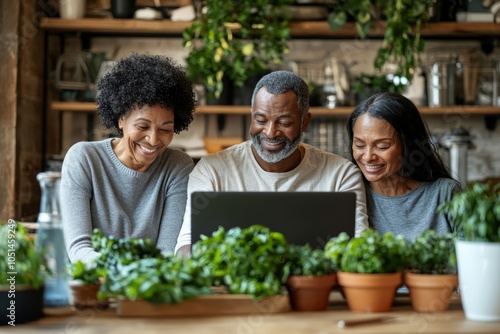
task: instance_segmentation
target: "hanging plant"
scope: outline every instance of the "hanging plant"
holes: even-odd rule
[[[219,98],[224,88],[224,78],[230,78],[235,85],[242,86],[248,78],[262,73],[270,63],[282,63],[284,55],[288,53],[288,43],[289,35],[288,20],[285,7],[292,3],[292,0],[258,0],[254,1],[246,0],[238,1],[218,0],[198,2],[200,9],[197,17],[193,22],[183,33],[183,46],[189,49],[189,53],[186,59],[188,76],[194,81],[203,83],[206,87],[208,96]]]
[[[362,73],[356,80],[354,86],[359,91],[366,87],[377,88],[382,91],[403,92],[408,84],[412,81],[416,68],[421,62],[420,56],[425,51],[425,42],[421,38],[421,26],[430,19],[430,9],[434,4],[434,0],[423,0],[419,1],[407,0],[340,0],[332,4],[333,12],[329,19],[330,27],[335,30],[341,27],[350,19],[354,21],[360,37],[364,39],[375,21],[385,20],[385,30],[382,45],[379,49],[373,63],[376,73],[372,75]],[[388,64],[395,65],[395,71],[388,76],[387,73],[383,73],[384,67]]]

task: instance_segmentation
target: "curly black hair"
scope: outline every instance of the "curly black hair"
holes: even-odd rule
[[[196,107],[195,96],[191,82],[187,77],[184,69],[169,57],[135,53],[122,59],[106,74],[99,81],[97,87],[97,111],[101,122],[106,128],[114,130],[122,136],[123,132],[118,126],[118,121],[121,117],[126,116],[134,109],[157,104],[164,108],[172,108],[174,115],[174,132],[177,134],[187,129],[193,118],[193,113]]]

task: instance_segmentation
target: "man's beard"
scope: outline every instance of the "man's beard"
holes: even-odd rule
[[[296,150],[302,138],[302,131],[298,136],[291,140],[287,138],[279,138],[271,139],[266,136],[262,134],[255,135],[251,134],[252,143],[257,153],[265,162],[270,163],[275,163],[279,162],[288,157]],[[275,153],[266,151],[263,147],[261,143],[262,139],[263,140],[270,143],[284,143],[283,148]]]

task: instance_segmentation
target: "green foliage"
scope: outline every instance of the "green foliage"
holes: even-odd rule
[[[407,264],[406,256],[407,252],[407,246],[403,237],[399,236],[395,236],[391,233],[387,233],[381,236],[374,230],[370,228],[365,230],[357,237],[351,238],[347,243],[344,235],[330,239],[325,246],[325,254],[331,257],[335,264],[340,263],[340,270],[345,272],[362,273],[368,274],[373,273],[390,273],[402,270]]]
[[[313,249],[308,245],[289,245],[287,258],[290,268],[290,275],[306,275],[321,276],[333,273],[336,271],[334,264],[331,259],[326,257],[324,251],[317,249]]]
[[[21,225],[11,220],[6,224],[0,226],[0,252],[3,258],[0,262],[0,285],[8,284],[7,280],[14,276],[16,285],[26,284],[31,286],[36,289],[43,286],[45,278],[50,274],[49,270],[46,266],[46,263],[44,250],[40,251],[36,249],[35,239],[31,238],[26,229]],[[12,272],[16,274],[7,274]]]
[[[147,239],[125,238],[119,239],[112,236],[104,236],[99,229],[94,229],[92,239],[93,249],[101,254],[99,258],[96,262],[99,267],[105,268],[116,265],[117,263],[126,264],[147,257],[157,257],[161,256],[161,252],[151,240]]]
[[[492,187],[488,184],[474,183],[464,190],[458,193],[449,201],[441,205],[437,210],[446,214],[456,230],[459,238],[468,241],[496,242],[500,242],[500,186]]]
[[[131,300],[143,299],[151,303],[175,303],[201,295],[211,294],[210,284],[210,280],[205,269],[197,265],[190,260],[179,257],[172,254],[163,256],[139,259],[126,264],[119,263],[114,267],[109,269],[101,290],[106,297],[124,297]]]
[[[198,266],[190,260],[177,257],[173,254],[163,255],[149,239],[142,239],[128,238],[118,239],[104,236],[101,231],[95,229],[92,239],[94,249],[102,254],[96,262],[98,267],[105,269],[104,281],[100,289],[99,298],[124,297],[131,300],[142,299],[152,303],[175,303],[192,297],[211,293],[209,280],[205,268]]]
[[[407,78],[411,83],[416,68],[420,63],[420,55],[425,51],[425,44],[421,38],[421,26],[430,19],[429,11],[435,0],[423,0],[419,1],[409,0],[340,0],[333,3],[333,13],[329,19],[330,27],[335,30],[341,27],[351,18],[355,21],[356,27],[361,38],[365,39],[373,24],[382,17],[385,21],[385,29],[383,41],[374,60],[374,68],[380,73],[386,64],[390,63],[398,66],[394,75]],[[380,80],[381,75],[369,76],[365,75],[357,79],[355,86],[359,90],[363,87],[374,87],[382,89],[388,84]],[[396,87],[390,88],[386,91],[400,92],[405,88],[394,84]]]
[[[201,80],[205,86],[209,97],[219,97],[223,89],[223,80],[226,75],[237,85],[242,86],[247,79],[253,76],[261,74],[267,68],[269,63],[279,63],[283,61],[283,57],[288,51],[288,41],[289,37],[288,18],[284,15],[286,6],[293,2],[289,0],[245,0],[241,1],[219,0],[201,1],[205,8],[183,33],[184,47],[189,49],[189,53],[186,59],[188,76],[194,81]],[[233,29],[238,36],[233,36]]]
[[[289,273],[285,260],[287,253],[287,243],[283,235],[277,232],[271,232],[268,228],[258,225],[254,225],[246,229],[232,228],[227,232],[221,227],[209,237],[205,236],[193,245],[191,258],[199,265],[209,270],[213,285],[226,285],[232,294],[249,294],[257,298],[281,293],[281,285],[286,281]]]
[[[326,257],[332,260],[333,264],[336,268],[340,268],[341,264],[341,259],[343,254],[350,239],[349,235],[345,232],[341,232],[338,236],[330,239],[325,246],[324,252]]]
[[[100,277],[105,276],[105,270],[94,265],[87,265],[80,261],[71,264],[70,273],[73,279],[81,281],[85,284],[100,284]]]
[[[374,89],[374,93],[385,92],[403,93],[407,87],[401,83],[395,85],[394,81],[389,80],[386,74],[371,75],[367,74],[361,73],[356,79],[354,83],[353,82],[353,87],[357,92],[361,92],[365,89],[369,87]]]
[[[426,230],[416,238],[413,244],[409,247],[410,263],[410,268],[416,272],[422,274],[447,274],[456,272],[456,257],[454,241],[454,234],[450,233],[445,234],[441,234],[433,230]]]

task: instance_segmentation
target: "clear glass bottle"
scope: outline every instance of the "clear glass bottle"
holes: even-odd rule
[[[47,266],[51,272],[51,276],[45,279],[44,294],[44,305],[50,307],[65,306],[69,304],[68,267],[68,260],[65,246],[60,211],[59,196],[60,172],[44,172],[37,175],[37,180],[39,181],[41,189],[41,198],[40,211],[38,216],[37,249],[45,249],[46,254]]]

